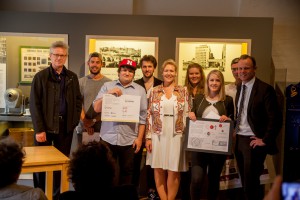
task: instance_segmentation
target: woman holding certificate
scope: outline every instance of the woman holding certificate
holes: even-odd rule
[[[233,119],[234,113],[234,106],[232,97],[225,95],[224,83],[224,79],[223,74],[217,70],[213,70],[208,74],[204,94],[197,95],[194,100],[193,105],[192,111],[189,115],[190,119],[194,121],[198,118],[206,118],[217,119],[222,122]],[[224,163],[226,159],[226,155],[213,153],[196,152],[192,152],[192,176],[190,192],[191,192],[191,200],[199,200],[200,198],[202,184],[204,181],[205,174],[207,173],[208,177],[208,184],[207,199],[212,200],[217,199],[219,190],[219,182],[220,176]]]
[[[183,149],[183,143],[184,137],[183,133],[185,126],[186,119],[190,110],[189,99],[189,95],[185,87],[176,85],[175,80],[177,73],[177,65],[173,60],[169,59],[164,62],[162,68],[163,84],[158,86],[154,87],[150,94],[149,101],[147,121],[146,139],[147,157],[146,164],[154,168],[154,174],[156,187],[161,200],[170,200],[175,199],[180,182],[180,172],[188,170],[188,165],[186,161],[185,152]]]

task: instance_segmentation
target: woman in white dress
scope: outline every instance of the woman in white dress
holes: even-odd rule
[[[162,68],[163,84],[153,88],[150,94],[147,121],[146,139],[147,157],[146,164],[154,168],[155,183],[161,200],[175,200],[180,181],[180,172],[188,170],[188,166],[186,161],[185,152],[183,149],[184,133],[186,119],[190,110],[189,97],[186,87],[176,85],[175,80],[177,73],[177,65],[173,60],[169,59],[164,62]]]

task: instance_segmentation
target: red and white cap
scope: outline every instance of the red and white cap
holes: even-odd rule
[[[135,71],[137,67],[137,66],[136,62],[130,59],[123,59],[119,64],[119,68],[123,66],[125,66],[133,68]]]

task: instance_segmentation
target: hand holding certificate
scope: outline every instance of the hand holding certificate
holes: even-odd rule
[[[140,101],[141,97],[140,96],[128,95],[122,95],[117,97],[114,95],[108,94],[104,94],[103,96],[102,109],[102,113],[101,117],[102,121],[106,121],[125,122],[134,122],[138,123],[139,121],[140,105]]]
[[[214,119],[206,119],[202,118],[195,121],[191,121],[188,117],[187,119],[186,134],[186,150],[191,151],[195,151],[211,153],[227,154],[227,155],[231,154],[232,138],[232,134],[233,128],[232,121],[220,122]]]

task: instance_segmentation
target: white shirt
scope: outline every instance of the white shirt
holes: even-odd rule
[[[247,120],[247,113],[249,102],[249,100],[253,86],[255,81],[255,77],[253,77],[249,82],[245,83],[246,87],[247,87],[246,90],[244,102],[244,106],[242,111],[241,120],[239,127],[240,127],[238,133],[236,134],[247,136],[253,136],[255,135],[252,130]],[[240,93],[237,109],[239,110],[239,107],[242,96],[242,90]]]
[[[231,83],[226,85],[225,86],[225,94],[232,97],[233,98],[234,106],[234,117],[236,114],[236,107],[235,102],[237,90],[236,84],[235,83]]]

